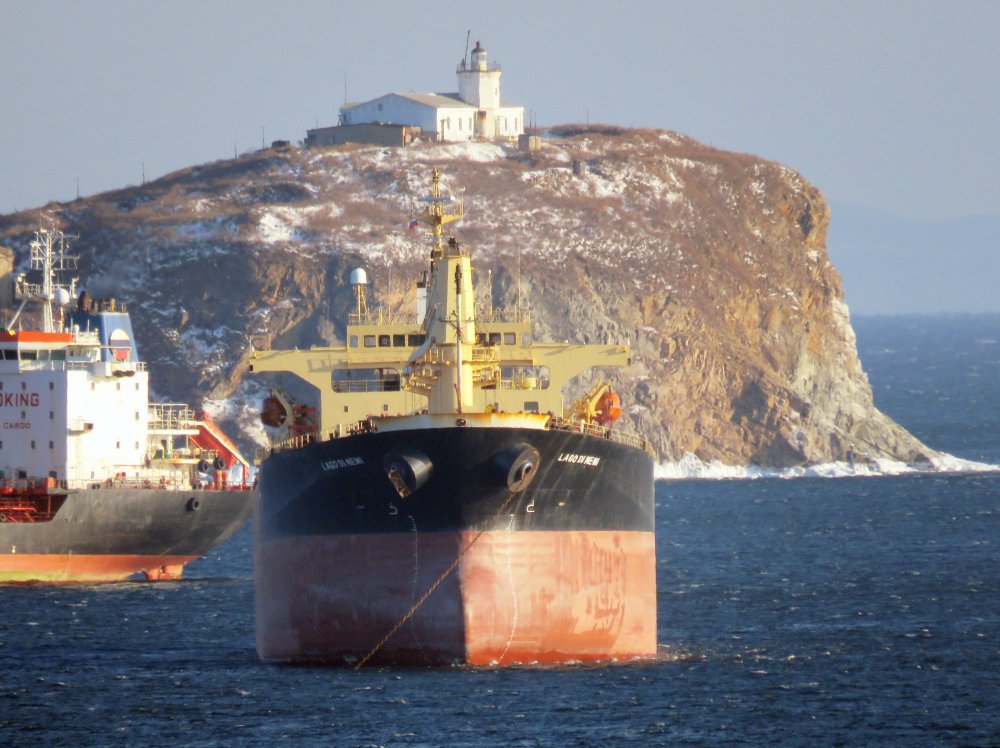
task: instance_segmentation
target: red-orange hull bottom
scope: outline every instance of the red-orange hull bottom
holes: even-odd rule
[[[185,565],[198,556],[87,555],[39,554],[0,554],[0,583],[29,582],[62,583],[93,583],[122,581],[140,572],[149,580],[180,579]]]
[[[255,542],[257,648],[262,660],[276,662],[357,664],[371,654],[369,662],[411,665],[465,663],[477,665],[586,662],[655,657],[656,649],[655,549],[653,533],[616,531],[492,531],[478,537],[475,532],[294,537]],[[458,565],[421,604],[421,599],[461,555]],[[382,645],[378,643],[416,606],[413,616]]]

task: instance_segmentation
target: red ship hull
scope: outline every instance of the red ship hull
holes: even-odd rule
[[[514,532],[493,530],[479,534],[473,531],[316,536],[257,541],[256,610],[258,652],[265,661],[356,665],[368,658],[371,664],[430,665],[461,663],[480,665],[609,661],[654,657],[656,649],[655,547],[651,531],[552,531]],[[412,610],[412,616],[386,640],[382,641]]]
[[[147,580],[181,579],[184,565],[194,560],[197,556],[85,555],[60,554],[0,554],[0,581],[11,583],[26,582],[49,583],[100,583],[121,581],[141,572]]]

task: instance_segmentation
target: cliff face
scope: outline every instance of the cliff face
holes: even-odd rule
[[[692,453],[703,460],[783,466],[847,459],[927,460],[934,453],[874,408],[869,383],[860,365],[840,282],[824,247],[830,212],[820,191],[780,164],[712,149],[673,132],[566,127],[553,131],[536,154],[490,144],[418,145],[403,149],[349,146],[310,150],[273,150],[184,170],[141,186],[0,218],[0,243],[17,249],[23,265],[29,233],[43,222],[79,235],[82,274],[92,295],[113,295],[130,303],[141,351],[150,364],[154,389],[161,397],[191,400],[247,396],[257,388],[244,382],[249,336],[265,336],[276,348],[341,342],[352,296],[347,277],[352,267],[365,267],[372,282],[369,299],[399,314],[412,312],[412,283],[426,262],[426,239],[406,225],[418,197],[429,192],[431,167],[437,164],[450,191],[466,190],[466,218],[454,231],[474,251],[479,299],[512,306],[519,292],[533,314],[536,338],[589,342],[629,336],[636,351],[630,369],[583,376],[575,395],[597,376],[610,376],[620,388],[629,426],[651,437],[663,461]]]

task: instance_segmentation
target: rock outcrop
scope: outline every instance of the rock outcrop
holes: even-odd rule
[[[673,132],[566,126],[549,133],[540,151],[529,153],[493,144],[419,144],[406,148],[344,146],[310,150],[274,149],[184,170],[143,185],[0,218],[0,243],[24,251],[34,227],[53,223],[77,235],[83,276],[92,295],[114,295],[129,302],[143,355],[150,361],[153,385],[160,397],[187,399],[255,396],[260,388],[244,382],[250,336],[267,337],[276,348],[342,341],[351,295],[349,271],[363,265],[373,282],[369,295],[396,315],[413,311],[412,284],[426,257],[426,241],[406,220],[429,187],[431,166],[439,166],[451,191],[465,190],[466,218],[455,232],[474,247],[479,295],[497,307],[521,299],[531,309],[537,337],[586,342],[629,337],[635,349],[632,368],[606,374],[618,384],[631,427],[651,437],[663,462],[689,454],[730,464],[788,465],[885,458],[919,463],[935,454],[876,409],[858,354],[839,279],[824,247],[830,213],[822,194],[791,169],[752,156],[716,150]],[[596,373],[577,383],[582,391]]]

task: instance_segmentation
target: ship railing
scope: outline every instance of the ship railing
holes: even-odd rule
[[[472,354],[471,359],[472,363],[496,363],[499,359],[498,353],[496,347],[490,346],[475,346],[472,350]]]
[[[75,344],[86,345],[100,345],[100,338],[99,331],[95,330],[77,330],[79,329],[73,331],[73,341]]]
[[[255,457],[258,465],[270,454],[297,449],[327,439],[332,440],[342,437],[377,431],[377,418],[371,417],[346,426],[340,424],[325,437],[315,432],[311,432],[290,437],[275,443],[269,448],[260,449]],[[655,457],[655,451],[650,441],[640,436],[597,424],[571,420],[553,416],[546,423],[546,429],[576,432],[605,439],[645,451]]]
[[[383,311],[380,306],[374,310],[366,310],[360,313],[352,312],[348,313],[348,326],[361,326],[380,325],[385,324]]]
[[[495,308],[477,309],[477,322],[482,323],[530,323],[531,320],[529,311],[525,309],[511,308],[506,307],[502,308]]]
[[[62,487],[72,490],[90,490],[113,489],[187,491],[209,489],[216,489],[216,484],[210,481],[206,482],[198,479],[193,480],[184,473],[174,476],[153,475],[134,477],[110,477],[102,480],[90,479],[75,479],[67,481],[60,481]],[[223,483],[225,490],[249,490],[250,486],[242,482],[228,482]]]
[[[62,359],[50,359],[39,358],[30,360],[22,359],[18,367],[22,371],[73,371],[86,370],[96,363],[100,363],[98,359],[83,361],[77,360],[69,361]],[[130,362],[112,362],[112,372],[146,371],[146,362],[132,361]]]
[[[188,430],[197,427],[199,422],[189,405],[181,403],[151,403],[149,407],[149,430]]]
[[[376,392],[399,391],[401,387],[400,380],[398,376],[392,377],[385,377],[377,379],[347,380],[338,379],[333,381],[332,387],[334,392],[341,393],[355,393]]]
[[[348,436],[353,436],[359,434],[378,432],[377,420],[382,417],[371,416],[365,419],[349,424],[337,424],[335,428],[325,435],[313,431],[292,436],[272,444],[270,448],[259,450],[256,456],[259,463],[270,454],[297,449],[317,442],[337,439]]]
[[[0,478],[0,495],[7,494],[38,493],[45,493],[51,489],[66,488],[66,481],[50,477],[40,478],[5,478]]]
[[[96,480],[92,478],[64,479],[49,478],[0,479],[0,497],[6,495],[43,494],[64,492],[70,490],[109,488],[159,488],[175,490],[185,490],[193,487],[189,478],[185,475],[170,476],[156,475],[129,477],[119,475]]]
[[[278,452],[291,450],[300,448],[313,443],[320,441],[319,435],[314,432],[296,435],[274,443],[269,452]]]
[[[447,349],[431,348],[418,360],[418,365],[426,364],[442,366],[449,366],[454,356],[454,349]],[[499,361],[499,353],[495,346],[473,346],[467,360],[475,364],[491,364]]]
[[[546,427],[550,429],[575,432],[606,439],[642,450],[655,455],[652,445],[647,439],[639,436],[596,424],[588,423],[581,421],[573,421],[558,417],[551,417],[548,422]]]
[[[15,297],[21,299],[34,299],[43,297],[43,290],[41,284],[27,282],[22,279],[18,279],[15,283]]]
[[[470,63],[467,65],[464,59],[456,68],[456,73],[471,72],[502,72],[502,66],[496,62],[487,62],[484,67],[477,67],[474,63]]]

